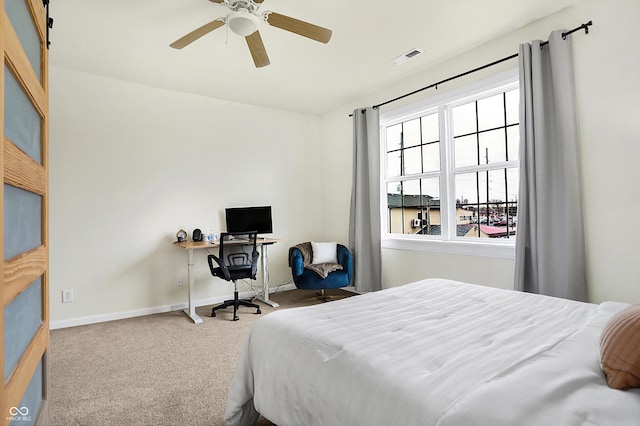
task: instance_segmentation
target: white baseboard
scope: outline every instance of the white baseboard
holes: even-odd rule
[[[188,308],[188,303],[178,303],[180,304],[167,305],[113,313],[98,315],[81,317],[65,320],[51,321],[50,326],[51,330],[105,322],[136,317],[175,311],[180,311]],[[224,302],[225,300],[229,299],[229,295],[224,295],[203,299],[199,299],[195,301],[195,307],[211,305]],[[275,287],[270,287],[269,292],[271,294],[296,288],[294,284],[285,284]],[[256,296],[256,292],[249,291],[239,294],[239,298],[250,298]]]

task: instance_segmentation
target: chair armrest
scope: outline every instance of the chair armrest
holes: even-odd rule
[[[224,277],[220,277],[230,282],[231,278],[228,270],[225,265],[223,260],[214,255],[210,254],[207,258],[211,274],[214,276],[220,276],[215,272],[216,268],[213,262],[214,260],[219,266],[219,270],[223,272]]]
[[[349,278],[349,282],[350,284],[352,279],[353,273],[353,259],[351,254],[348,248],[344,245],[338,244],[337,249],[337,259],[339,264],[343,266],[343,271],[347,273]]]
[[[293,275],[298,276],[302,275],[304,269],[304,265],[302,253],[297,249],[292,249],[291,254],[290,263]]]

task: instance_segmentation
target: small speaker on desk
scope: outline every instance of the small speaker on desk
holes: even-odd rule
[[[194,242],[198,242],[202,241],[202,233],[200,229],[196,228],[196,230],[195,228],[192,235],[192,239]]]

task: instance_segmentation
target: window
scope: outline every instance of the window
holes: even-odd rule
[[[454,243],[458,246],[473,242],[475,252],[485,246],[500,245],[512,248],[517,231],[519,122],[519,91],[516,77],[512,75],[442,96],[428,104],[385,114],[381,118],[381,129],[384,189],[382,198],[385,229],[382,240],[399,240],[429,243]]]

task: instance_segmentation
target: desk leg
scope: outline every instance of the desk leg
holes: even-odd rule
[[[202,318],[199,317],[195,312],[195,307],[193,299],[195,291],[195,277],[194,270],[193,249],[189,249],[188,252],[188,309],[183,310],[192,320],[195,324],[199,324],[203,322]]]
[[[279,304],[269,299],[269,288],[268,265],[268,252],[267,245],[260,245],[261,255],[261,263],[263,286],[263,290],[262,295],[257,297],[257,301],[258,300],[264,303],[273,307],[279,307]]]

